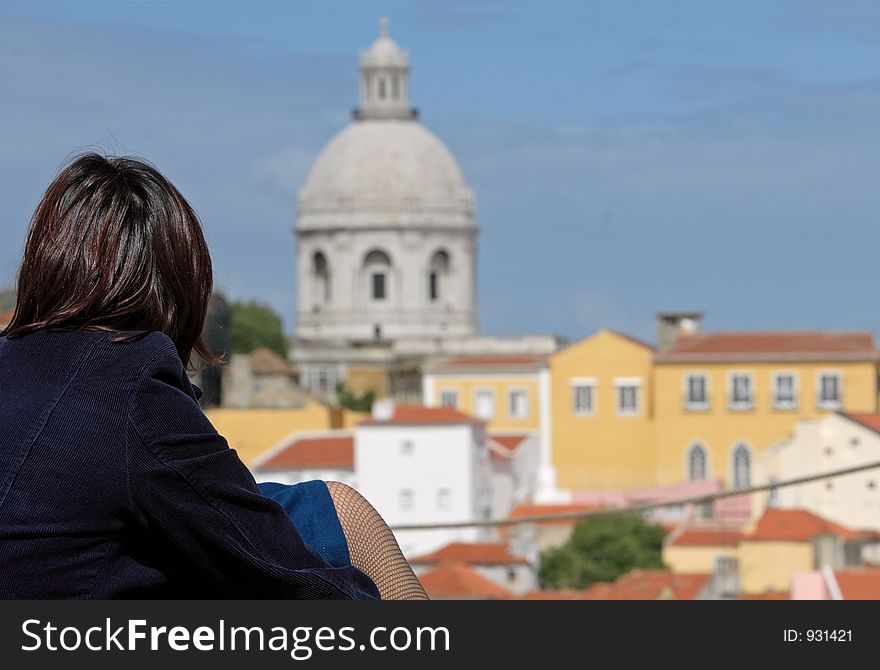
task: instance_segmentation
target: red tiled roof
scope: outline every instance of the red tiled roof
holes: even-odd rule
[[[535,516],[584,512],[601,508],[601,505],[580,503],[560,504],[538,504],[524,503],[514,507],[509,514],[509,518],[519,518]],[[549,520],[537,522],[539,525],[560,524],[572,524],[576,523],[577,519],[562,519],[558,520]]]
[[[736,546],[742,538],[742,533],[738,531],[712,529],[688,528],[670,542],[670,545],[677,546]]]
[[[473,417],[450,407],[429,407],[418,405],[397,405],[390,420],[384,421],[379,421],[371,418],[358,425],[424,424],[428,425],[473,423],[479,421]]]
[[[850,360],[876,360],[878,356],[873,334],[869,332],[793,331],[741,331],[706,333],[680,336],[668,350],[657,355],[657,362],[671,362],[690,360]]]
[[[876,413],[847,413],[843,415],[849,419],[879,433],[880,433],[880,414]]]
[[[430,598],[463,599],[507,599],[511,597],[511,593],[493,581],[475,571],[463,562],[448,562],[441,565],[419,576],[420,581]]]
[[[880,600],[880,569],[874,568],[835,570],[834,575],[844,600]]]
[[[529,564],[524,557],[512,554],[505,543],[498,542],[470,543],[456,542],[447,545],[433,552],[410,559],[411,564],[432,564],[451,561],[461,562],[471,564],[496,565]]]
[[[582,598],[586,600],[604,600],[609,599],[609,596],[613,590],[613,583],[603,582],[599,582],[590,586],[583,594]]]
[[[509,434],[507,435],[489,434],[490,439],[499,444],[503,447],[511,451],[515,451],[519,445],[529,437],[529,434]]]
[[[751,534],[746,535],[743,539],[749,541],[755,540],[766,541],[809,541],[818,535],[825,534],[833,534],[842,539],[851,539],[860,537],[862,533],[847,528],[818,516],[806,510],[768,508],[759,520],[757,525]]]
[[[512,368],[518,369],[539,367],[545,363],[547,359],[545,356],[529,355],[485,355],[481,356],[461,356],[436,363],[431,368],[436,371],[446,371],[470,369],[476,368],[480,369],[491,368],[495,369]]]
[[[530,434],[518,434],[514,435],[489,435],[489,454],[492,459],[497,460],[502,460],[511,458],[520,444],[528,438]]]
[[[585,594],[585,599],[598,600],[654,600],[664,598],[680,600],[693,600],[711,577],[710,573],[673,573],[667,570],[653,569],[637,569],[618,578],[613,584],[605,583],[594,584]]]
[[[320,468],[341,469],[354,469],[354,439],[352,435],[334,435],[296,438],[287,446],[276,452],[267,460],[258,466],[258,470],[287,470]]]

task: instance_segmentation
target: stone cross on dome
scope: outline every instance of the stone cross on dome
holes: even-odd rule
[[[409,54],[400,48],[389,35],[389,20],[383,17],[379,21],[379,36],[367,50],[360,54],[360,105],[354,113],[355,119],[393,119],[404,120],[416,118],[416,111],[409,105]]]

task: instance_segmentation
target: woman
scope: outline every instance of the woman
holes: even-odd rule
[[[156,169],[138,160],[86,154],[69,164],[48,187],[31,220],[17,286],[17,303],[12,320],[0,338],[0,598],[105,598],[120,597],[425,598],[424,593],[384,521],[356,491],[337,483],[311,482],[295,486],[265,485],[263,490],[197,406],[198,391],[185,374],[194,353],[212,365],[220,362],[200,336],[212,287],[211,261],[197,216],[183,197]]]

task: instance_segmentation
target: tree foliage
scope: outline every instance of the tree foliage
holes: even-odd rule
[[[230,307],[229,343],[231,353],[249,353],[260,347],[266,347],[286,358],[287,354],[287,342],[285,337],[281,317],[266,305],[252,300],[245,302],[237,301],[232,303]]]
[[[342,407],[357,412],[370,412],[376,396],[375,392],[371,390],[359,395],[346,387],[343,383],[339,383],[336,388],[338,404]]]
[[[571,537],[565,545],[547,550],[541,555],[540,579],[545,586],[552,588],[572,588],[583,589],[598,581],[612,581],[636,568],[663,568],[661,553],[664,531],[661,527],[645,522],[641,517],[633,515],[596,516],[579,522],[575,527]]]

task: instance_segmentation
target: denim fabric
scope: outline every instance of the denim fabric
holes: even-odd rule
[[[114,342],[118,333],[48,329],[13,339],[0,336],[0,598],[223,597],[280,598],[378,598],[373,581],[347,563],[332,565],[304,539],[281,505],[262,495],[253,477],[203,414],[172,341],[162,333],[151,332],[131,343]]]
[[[263,495],[275,501],[282,506],[296,527],[306,544],[321,555],[331,566],[340,568],[348,566],[351,562],[346,539],[326,483],[318,479],[293,485],[288,485],[277,483],[258,483],[259,489]]]

